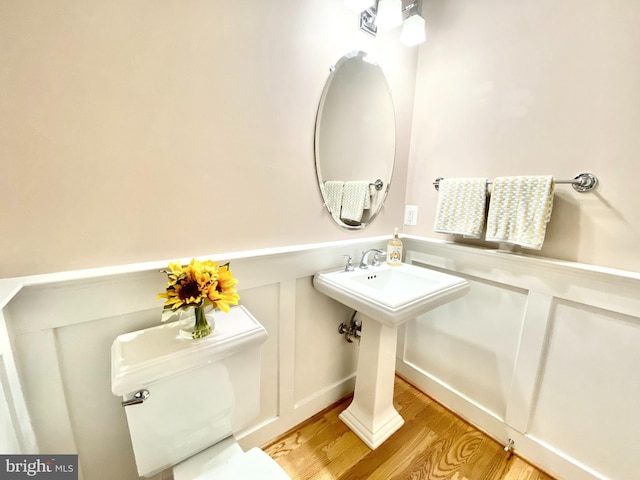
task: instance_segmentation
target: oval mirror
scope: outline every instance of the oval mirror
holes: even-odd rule
[[[343,227],[354,229],[363,228],[372,221],[382,207],[390,184],[394,162],[396,137],[394,108],[388,84],[380,66],[364,52],[356,51],[343,56],[332,69],[323,91],[318,110],[315,131],[315,150],[316,172],[324,204],[334,220]]]

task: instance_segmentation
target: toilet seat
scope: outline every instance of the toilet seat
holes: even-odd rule
[[[253,448],[245,453],[232,436],[177,465],[173,469],[174,480],[243,480],[247,479],[256,480],[291,480],[284,470],[270,457],[264,452],[258,448]]]
[[[196,477],[192,480],[243,480],[247,479],[256,480],[291,480],[290,478],[278,464],[264,452],[258,448],[253,448],[243,455],[234,457],[228,464],[215,468]]]

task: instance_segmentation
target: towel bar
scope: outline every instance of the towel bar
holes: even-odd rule
[[[368,184],[371,186],[374,186],[376,191],[379,191],[383,189],[384,183],[381,179],[378,179],[373,183]]]
[[[582,173],[577,175],[574,179],[570,180],[554,180],[554,184],[571,184],[574,189],[575,190],[582,193],[587,192],[595,188],[598,184],[598,180],[596,176],[590,173]],[[439,182],[445,178],[443,177],[438,177],[433,183],[436,190],[439,190]],[[486,184],[492,184],[492,181],[488,180]]]

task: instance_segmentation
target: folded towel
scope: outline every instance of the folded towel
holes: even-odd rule
[[[439,191],[434,231],[439,233],[460,234],[472,238],[480,238],[483,229],[485,216],[487,191],[487,178],[452,178],[450,179],[442,179],[439,183]]]
[[[494,180],[491,196],[487,224],[486,240],[510,243],[532,249],[541,250],[546,231],[546,225],[550,219],[553,203],[554,182],[552,176],[518,176],[516,177],[499,177]]]
[[[365,197],[365,201],[363,209],[367,210],[371,208],[372,196],[372,186],[371,184],[367,182],[367,188]]]
[[[342,211],[340,217],[344,220],[355,222],[360,222],[362,218],[364,210],[370,207],[370,195],[371,195],[368,181],[348,181],[344,183],[342,205]]]
[[[342,204],[344,181],[325,181],[321,186],[322,193],[326,206],[334,218],[339,218]]]

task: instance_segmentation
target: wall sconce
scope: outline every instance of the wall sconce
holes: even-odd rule
[[[425,20],[420,14],[420,0],[402,8],[402,0],[373,0],[345,0],[345,5],[356,8],[360,8],[359,5],[368,5],[368,7],[360,11],[360,30],[369,35],[375,37],[377,33],[377,27],[387,30],[394,28],[403,24],[400,41],[407,46],[413,46],[426,41],[425,24]]]
[[[377,11],[375,4],[360,13],[359,27],[361,31],[375,38],[377,33],[376,18]]]
[[[426,40],[426,31],[425,20],[421,15],[419,3],[416,2],[406,7],[405,11],[407,12],[407,16],[404,22],[401,34],[400,41],[407,46],[413,46],[422,43]]]

